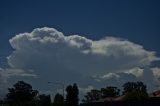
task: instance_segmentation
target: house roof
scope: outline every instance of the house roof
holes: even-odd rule
[[[101,99],[95,102],[106,102],[109,101],[107,102],[118,101],[122,101],[124,97],[125,96],[119,96],[115,97],[108,97]]]
[[[160,90],[158,90],[154,92],[151,94],[151,97],[160,97]]]

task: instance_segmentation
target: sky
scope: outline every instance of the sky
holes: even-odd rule
[[[160,51],[159,47],[160,33],[160,0],[1,0],[0,3],[0,80],[0,95],[4,95],[7,87],[9,87],[19,80],[23,80],[32,84],[34,88],[44,93],[52,93],[61,88],[59,85],[55,85],[56,82],[67,84],[77,83],[79,86],[81,94],[83,94],[91,89],[103,87],[110,85],[121,87],[124,82],[131,81],[143,81],[148,86],[148,90],[151,91],[158,89],[160,74]],[[48,84],[47,82],[52,82],[52,84]]]

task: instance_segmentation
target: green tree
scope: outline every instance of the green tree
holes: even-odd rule
[[[148,98],[147,89],[146,85],[143,84],[143,82],[128,82],[124,84],[123,87],[123,94],[125,95],[124,100],[133,100],[131,101],[136,100],[142,100]]]
[[[123,94],[125,94],[129,92],[141,92],[146,93],[147,92],[147,88],[146,85],[143,84],[143,82],[128,82],[124,84],[123,87]]]
[[[33,90],[31,85],[22,81],[18,81],[16,84],[15,83],[13,88],[8,88],[9,93],[6,95],[6,100],[7,104],[9,104],[11,106],[16,106],[14,105],[18,106],[22,106],[31,105],[36,99],[38,92],[37,90]]]
[[[120,91],[121,90],[116,87],[109,86],[105,88],[101,88],[101,92],[102,98],[108,97],[112,97],[119,96]]]
[[[64,98],[61,94],[57,93],[54,98],[53,106],[64,106]]]
[[[86,96],[85,94],[83,101],[82,99],[83,102],[89,104],[87,103],[91,103],[100,99],[101,97],[101,91],[95,89],[91,90],[90,92],[87,92]]]
[[[50,106],[51,104],[51,100],[50,95],[41,94],[41,96],[40,94],[38,98],[39,98],[38,102],[39,101],[40,106]]]
[[[67,91],[66,98],[66,103],[68,106],[72,106],[73,103],[72,102],[73,98],[72,100],[73,97],[72,92],[72,85],[70,85],[66,87],[66,93]]]
[[[0,100],[0,106],[4,104],[3,100]]]
[[[79,93],[78,86],[75,84],[73,84],[73,89],[72,87],[73,91],[73,102],[74,106],[78,106],[79,105],[78,101],[79,103],[79,96],[78,98]]]
[[[144,100],[148,98],[148,94],[147,93],[139,92],[129,92],[131,93],[127,93],[124,98],[125,101],[139,101]]]
[[[78,99],[79,92],[78,87],[76,84],[73,84],[73,86],[71,85],[67,86],[66,91],[67,93],[66,98],[66,102],[68,106],[78,106],[79,97]]]

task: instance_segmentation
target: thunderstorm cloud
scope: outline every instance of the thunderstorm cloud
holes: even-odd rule
[[[36,28],[31,32],[21,33],[16,35],[9,40],[11,47],[15,50],[7,57],[9,66],[11,66],[7,69],[1,69],[0,74],[0,78],[18,76],[33,77],[37,80],[33,80],[33,83],[40,87],[48,81],[53,81],[67,82],[71,83],[76,82],[79,84],[92,86],[93,84],[97,83],[105,86],[106,82],[109,83],[118,83],[121,81],[123,82],[131,80],[144,80],[147,70],[145,73],[145,67],[149,67],[154,61],[158,61],[159,57],[156,56],[156,52],[152,51],[145,50],[143,46],[134,43],[125,39],[118,38],[112,37],[108,37],[98,40],[94,40],[84,37],[77,35],[65,35],[61,32],[60,32],[53,28],[43,27],[45,28]],[[158,67],[150,69],[152,76],[148,76],[153,79],[160,76],[160,69]],[[83,89],[88,89],[86,88],[80,88]]]

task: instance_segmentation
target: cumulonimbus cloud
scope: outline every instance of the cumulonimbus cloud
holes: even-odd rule
[[[19,34],[9,40],[11,45],[14,49],[14,51],[8,58],[8,62],[11,67],[16,68],[33,69],[37,69],[42,67],[46,69],[51,68],[55,69],[58,71],[65,71],[69,70],[74,72],[83,73],[95,74],[96,73],[103,73],[111,71],[121,71],[124,69],[129,69],[135,67],[141,67],[146,66],[159,59],[155,54],[155,52],[146,50],[140,45],[131,42],[127,40],[120,39],[112,37],[109,37],[101,40],[95,41],[86,38],[78,35],[74,35],[66,36],[62,33],[53,28],[43,27],[45,28],[38,28],[34,29],[31,33],[25,33]]]
[[[143,46],[134,43],[127,40],[113,37],[107,37],[103,39],[99,40],[94,40],[83,37],[78,35],[74,35],[66,36],[62,33],[53,28],[43,27],[45,28],[37,28],[30,32],[18,34],[9,40],[11,47],[15,50],[7,57],[8,63],[11,69],[32,70],[34,71],[34,74],[28,74],[28,71],[22,72],[18,72],[22,75],[27,76],[34,76],[38,77],[41,83],[49,81],[60,81],[79,82],[77,83],[83,82],[83,83],[93,80],[86,77],[89,76],[100,76],[98,80],[108,78],[112,79],[114,76],[114,79],[121,78],[119,79],[125,78],[129,78],[125,76],[130,76],[131,79],[133,79],[137,76],[141,76],[142,70],[132,70],[136,68],[140,69],[140,67],[144,67],[149,66],[152,62],[157,61],[160,59],[154,51],[149,51],[144,49]],[[128,73],[123,73],[127,71]]]

